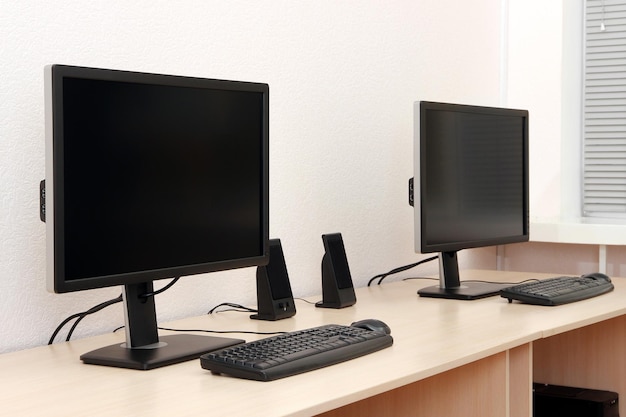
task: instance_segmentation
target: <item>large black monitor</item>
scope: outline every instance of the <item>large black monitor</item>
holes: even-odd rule
[[[475,299],[497,294],[503,285],[480,282],[460,282],[457,252],[463,249],[506,244],[527,241],[529,237],[528,184],[528,111],[521,110],[429,102],[415,102],[414,112],[415,130],[414,183],[415,243],[416,251],[422,253],[440,252],[440,285],[425,288],[419,291],[420,296],[461,299]]]
[[[123,285],[126,322],[126,344],[103,348],[80,356],[85,363],[143,369],[148,369],[198,357],[205,352],[237,343],[242,340],[196,335],[158,336],[153,290],[153,280],[267,264],[269,257],[268,149],[269,89],[266,84],[197,78],[57,65],[45,67],[46,160],[45,211],[47,238],[47,281],[49,291],[60,293]]]

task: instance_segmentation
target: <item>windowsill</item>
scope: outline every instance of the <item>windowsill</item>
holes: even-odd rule
[[[580,244],[611,245],[626,245],[626,224],[621,220],[616,221],[617,224],[609,224],[608,221],[593,223],[580,219],[565,220],[557,219],[539,219],[537,218],[530,221],[530,241],[541,242]]]

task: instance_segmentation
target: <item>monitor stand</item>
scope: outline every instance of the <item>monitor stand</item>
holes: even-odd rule
[[[195,335],[189,334],[158,336],[154,296],[144,296],[153,293],[152,281],[147,283],[131,284],[124,286],[124,295],[126,328],[126,343],[111,345],[83,354],[80,358],[84,363],[141,370],[147,370],[195,359],[205,353],[246,342],[240,339]]]
[[[457,252],[442,252],[440,255],[440,285],[427,287],[418,290],[418,294],[423,297],[441,298],[463,300],[473,300],[498,295],[500,290],[511,286],[511,283],[496,283],[472,281],[461,282],[459,276]]]

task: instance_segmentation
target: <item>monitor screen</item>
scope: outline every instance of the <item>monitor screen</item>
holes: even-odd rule
[[[151,285],[153,280],[265,264],[269,261],[268,133],[269,117],[269,87],[263,84],[57,65],[45,69],[46,109],[46,180],[45,185],[48,250],[48,288],[56,293],[119,285]]]
[[[527,241],[529,236],[528,227],[528,111],[521,110],[427,102],[418,102],[415,106],[415,175],[414,179],[415,205],[415,237],[416,251],[422,253],[441,252],[442,265],[441,269],[442,275],[450,275],[443,285],[445,296],[449,292],[464,297],[463,288],[458,279],[456,252],[463,249]]]

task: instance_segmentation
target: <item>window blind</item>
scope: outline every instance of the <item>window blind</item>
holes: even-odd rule
[[[585,0],[584,41],[583,136],[583,215],[587,217],[603,217],[626,218],[626,0]]]

